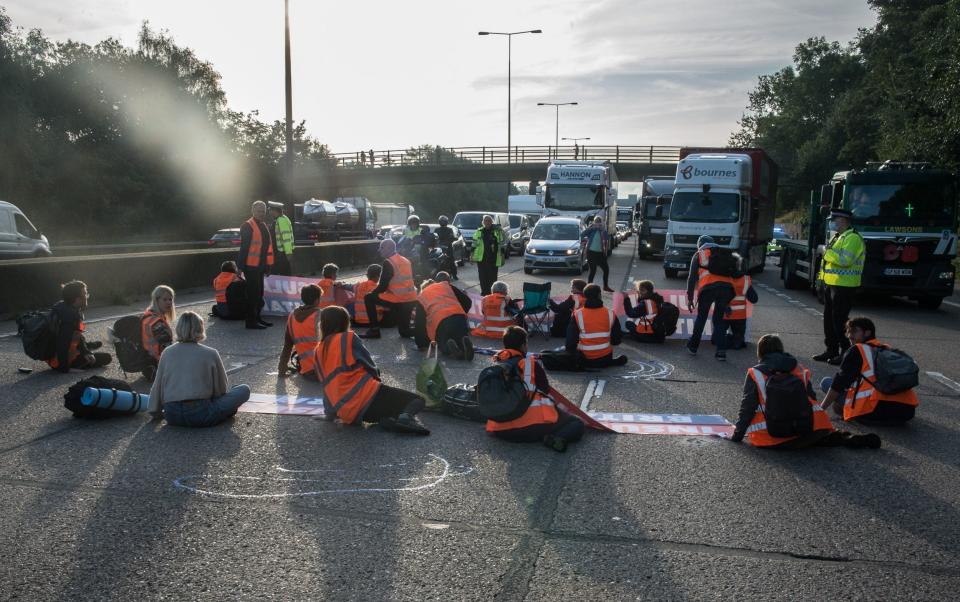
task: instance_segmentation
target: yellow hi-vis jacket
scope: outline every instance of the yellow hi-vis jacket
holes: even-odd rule
[[[276,243],[278,250],[288,256],[292,255],[294,248],[294,237],[293,228],[290,219],[285,215],[280,215],[276,220],[275,226],[276,236]]]
[[[828,246],[822,259],[819,277],[826,285],[855,288],[860,286],[864,266],[865,254],[865,244],[861,235],[853,229],[849,229],[835,237]]]

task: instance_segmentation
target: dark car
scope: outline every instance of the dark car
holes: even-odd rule
[[[208,247],[239,247],[241,243],[240,228],[231,228],[229,229],[222,229],[216,232],[208,241]]]
[[[447,224],[453,230],[454,236],[451,252],[454,259],[458,265],[462,265],[468,258],[468,253],[465,241],[458,227]],[[396,226],[391,230],[390,235],[395,241],[399,240],[403,233],[405,226]],[[434,233],[440,224],[421,224],[421,229],[424,225],[429,228],[429,232]]]

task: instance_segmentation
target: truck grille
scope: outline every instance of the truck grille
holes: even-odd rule
[[[676,234],[672,237],[675,244],[683,244],[696,245],[700,235],[682,235]],[[713,238],[715,243],[722,246],[731,243],[731,237],[727,236],[717,236]]]

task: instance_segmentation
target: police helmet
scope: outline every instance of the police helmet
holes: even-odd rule
[[[412,215],[408,217],[407,223],[408,225],[413,222],[420,223],[420,218],[416,215]]]

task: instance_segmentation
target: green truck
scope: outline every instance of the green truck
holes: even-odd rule
[[[952,263],[957,254],[957,177],[948,171],[934,168],[930,164],[887,161],[883,163],[868,163],[864,169],[837,172],[818,194],[812,191],[806,240],[777,239],[783,249],[780,264],[782,280],[786,289],[810,288],[822,299],[822,284],[817,277],[826,242],[830,235],[829,216],[831,208],[842,208],[853,212],[853,226],[863,237],[867,246],[861,291],[869,294],[906,297],[917,301],[922,308],[935,309],[953,292],[955,268]]]

